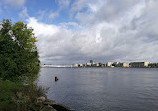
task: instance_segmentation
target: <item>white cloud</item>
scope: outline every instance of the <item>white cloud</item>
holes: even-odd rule
[[[85,62],[89,60],[93,59],[100,62],[113,61],[119,61],[123,62],[127,61],[150,61],[152,62],[157,61],[158,52],[155,51],[158,49],[158,33],[156,29],[158,28],[158,20],[157,22],[158,17],[157,13],[158,9],[158,2],[153,0],[147,1],[129,0],[130,1],[122,0],[118,0],[118,3],[120,3],[120,6],[115,6],[114,0],[105,3],[101,5],[102,0],[100,0],[100,3],[97,2],[95,6],[96,1],[90,2],[87,0],[84,1],[80,0],[73,3],[72,7],[76,6],[76,9],[71,7],[71,10],[75,11],[75,15],[78,20],[80,20],[80,23],[73,22],[61,23],[59,25],[49,24],[45,24],[40,22],[35,18],[28,18],[28,25],[34,28],[34,31],[39,40],[38,45],[39,50],[42,63],[62,64],[66,63],[70,64],[78,62]],[[114,7],[112,9],[108,9],[107,4]],[[84,11],[79,11],[84,9],[86,5],[88,9]]]
[[[101,6],[102,6],[107,2],[104,0],[97,0],[97,3],[96,0],[78,0],[72,3],[74,4],[71,5],[70,12],[70,16],[73,16],[75,13],[75,15],[79,13],[84,13],[85,12],[91,14],[89,13],[94,13],[98,11],[99,10]]]
[[[38,16],[38,20],[44,21],[49,22],[47,21],[51,21],[55,18],[58,17],[60,12],[58,11],[52,12],[54,11],[44,10],[40,10],[37,12]]]
[[[82,29],[83,27],[75,22],[62,22],[64,23],[60,23],[60,26],[64,28],[73,30],[74,31],[78,31]]]
[[[35,32],[37,36],[44,34],[48,35],[49,36],[54,34],[58,32],[59,31],[59,27],[58,27],[55,25],[49,25],[42,23],[40,23],[36,20],[38,19],[32,18],[31,18],[27,19],[27,20],[29,24],[28,25],[34,28]]]
[[[31,18],[29,19],[28,20],[28,24],[29,26],[34,28],[34,31],[36,35],[38,38],[38,46],[41,58],[41,62],[43,59],[45,63],[46,62],[49,63],[51,58],[53,60],[57,62],[59,61],[54,60],[54,58],[61,58],[60,59],[60,63],[62,58],[63,59],[67,54],[68,56],[69,51],[73,50],[71,41],[70,41],[72,36],[72,32],[66,29],[64,29],[59,26],[53,25],[49,25],[41,23],[39,23],[35,18]]]

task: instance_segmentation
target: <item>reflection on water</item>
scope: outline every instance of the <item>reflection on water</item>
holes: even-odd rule
[[[158,111],[158,69],[140,68],[139,69],[135,68],[41,68],[38,84],[45,87],[49,87],[48,98],[60,103],[67,105],[74,111]],[[60,80],[55,83],[54,78],[56,75]]]

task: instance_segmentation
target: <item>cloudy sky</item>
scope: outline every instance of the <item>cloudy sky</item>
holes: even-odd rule
[[[28,24],[28,26],[33,28],[38,40],[37,46],[39,51],[40,59],[42,64],[64,64],[83,63],[87,62],[92,59],[96,62],[118,61],[123,62],[139,61],[143,61],[158,62],[158,0],[0,0],[0,19],[10,19],[14,22],[18,21],[22,21]]]

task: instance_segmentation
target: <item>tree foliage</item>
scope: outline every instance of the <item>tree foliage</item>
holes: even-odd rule
[[[149,67],[152,68],[158,68],[158,63],[153,63],[149,64]]]
[[[35,43],[37,42],[37,41],[32,28],[28,28],[27,24],[25,24],[22,22],[20,22],[20,21],[13,24],[12,24],[10,20],[3,20],[0,25],[0,78],[4,79],[4,80],[19,81],[28,81],[33,80],[36,78],[39,71],[40,66],[39,65],[39,58],[37,48]]]

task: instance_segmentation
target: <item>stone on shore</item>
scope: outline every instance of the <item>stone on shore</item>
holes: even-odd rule
[[[49,105],[51,106],[58,111],[71,111],[69,107],[65,106],[66,105],[56,103],[56,104]]]
[[[37,103],[41,103],[45,101],[47,99],[43,96],[37,98]]]
[[[54,101],[47,99],[44,97],[42,96],[37,98],[37,103],[38,103],[40,107],[40,111],[71,111],[70,108],[62,104],[59,104]]]
[[[39,111],[57,111],[57,110],[50,106],[46,106],[44,107]]]

